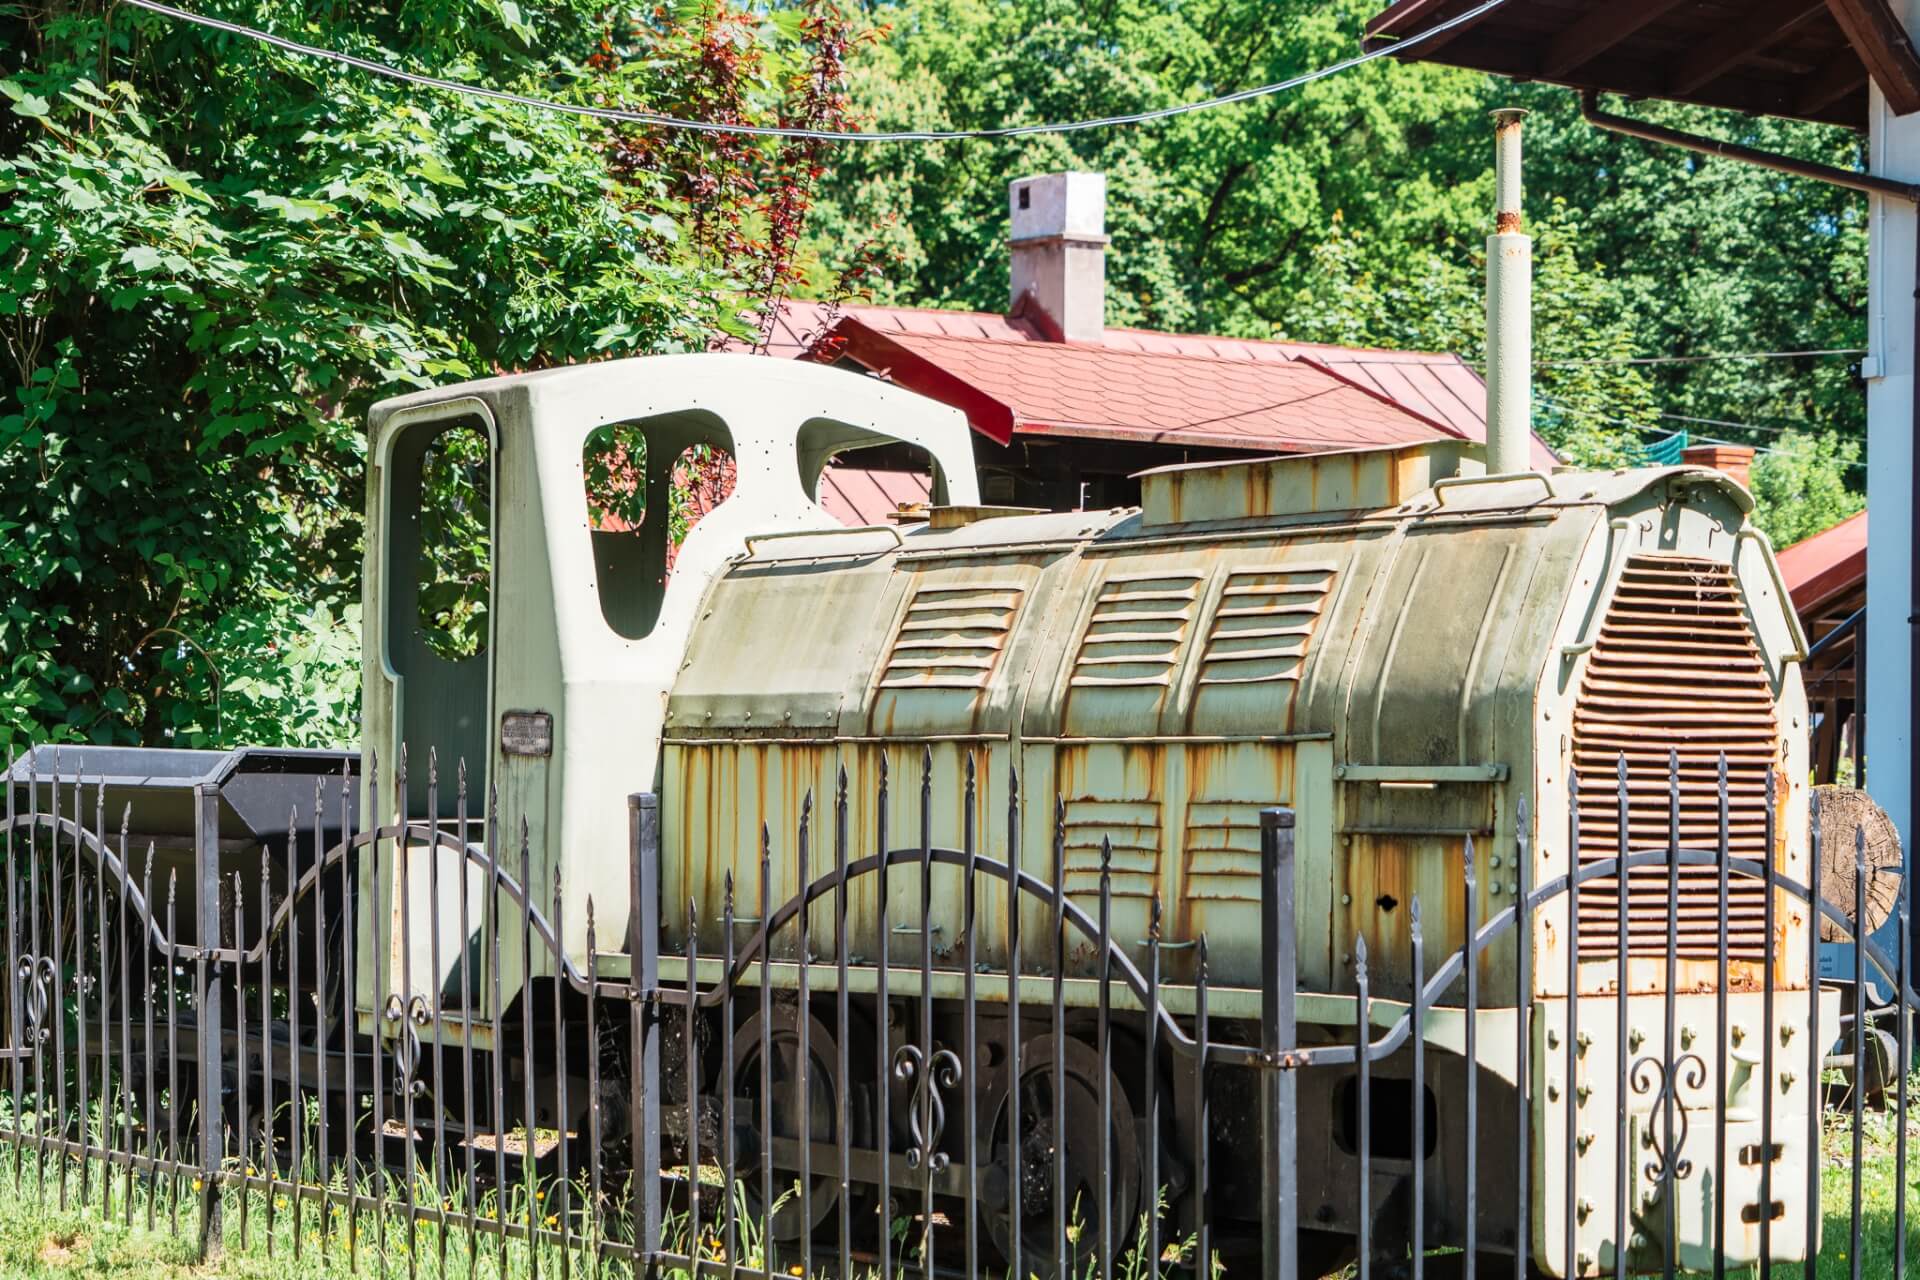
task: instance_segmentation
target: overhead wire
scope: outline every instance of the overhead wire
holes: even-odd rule
[[[977,129],[909,130],[865,132],[706,121],[666,114],[558,101],[405,70],[387,63],[294,40],[236,22],[220,19],[154,0],[120,0],[125,4],[185,23],[237,36],[306,58],[330,62],[398,82],[523,107],[609,121],[710,134],[741,135],[825,142],[930,142],[1002,139],[1077,132],[1147,123],[1283,93],[1413,47],[1491,12],[1507,0],[1486,0],[1451,19],[1405,39],[1290,78],[1200,100],[1128,113],[1078,120]]]
[[[1638,357],[1607,357],[1539,360],[1534,362],[1536,367],[1624,366],[1729,362],[1816,357],[1859,356],[1867,354],[1864,348],[1832,348],[1828,349],[1687,355],[1676,354]]]
[[[194,26],[243,38],[290,54],[343,66],[401,83],[532,109],[615,122],[695,132],[831,142],[932,142],[1000,139],[1079,132],[1148,123],[1290,91],[1413,47],[1492,12],[1507,0],[1487,0],[1418,34],[1287,79],[1195,101],[1141,111],[1077,120],[957,130],[838,131],[785,126],[714,122],[666,114],[559,101],[406,70],[384,62],[301,42],[253,27],[151,0],[120,0],[130,6]],[[1535,362],[1540,367],[1693,363],[1863,355],[1863,349],[1831,348],[1794,351],[1549,360]],[[1658,418],[1736,430],[1782,432],[1791,429],[1655,411]],[[1646,432],[1662,430],[1627,419],[1591,413],[1594,419]],[[1539,403],[1571,413],[1588,412],[1542,397]],[[1760,452],[1781,452],[1764,446]]]
[[[1535,395],[1535,403],[1568,414],[1576,414],[1597,422],[1624,427],[1647,434],[1673,435],[1669,429],[1623,417],[1600,413],[1542,396]],[[1756,430],[1784,430],[1788,428],[1769,428],[1732,422],[1720,424],[1729,428]],[[1752,447],[1759,454],[1784,454],[1788,452],[1775,446],[1757,445]],[[1855,460],[1844,464],[1851,468],[1867,468],[1866,460]],[[1701,419],[1684,419],[1683,415],[1662,414],[1656,411],[1654,416],[1681,418],[1685,420],[1699,422],[1712,421]],[[1702,437],[1704,442],[1728,444],[1733,442]],[[1843,434],[1842,439],[1864,442],[1862,437]]]

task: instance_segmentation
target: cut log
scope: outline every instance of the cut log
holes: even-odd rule
[[[1870,935],[1890,918],[1900,893],[1902,856],[1898,833],[1889,816],[1863,790],[1832,785],[1816,787],[1822,843],[1820,892],[1827,903],[1853,919],[1856,900],[1856,866],[1857,832],[1864,832],[1866,877],[1864,934]],[[1845,929],[1822,916],[1821,939],[1827,942],[1852,942]]]

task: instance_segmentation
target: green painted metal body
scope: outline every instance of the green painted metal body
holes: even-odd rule
[[[1566,874],[1570,719],[1595,627],[1626,553],[1681,554],[1733,563],[1778,702],[1782,867],[1804,872],[1804,701],[1793,656],[1801,646],[1762,540],[1745,525],[1750,499],[1717,472],[1675,468],[1551,476],[1476,477],[1460,451],[1409,449],[1177,469],[1147,477],[1143,509],[1008,517],[886,538],[854,533],[781,540],[729,565],[711,587],[669,701],[661,769],[668,900],[718,904],[725,873],[752,892],[762,822],[777,835],[773,898],[784,902],[798,881],[789,839],[806,796],[829,803],[840,767],[849,770],[854,850],[917,845],[922,749],[932,743],[935,844],[959,847],[967,756],[980,769],[976,819],[989,855],[1002,856],[1008,781],[1016,771],[1026,803],[1022,848],[1027,870],[1048,874],[1056,795],[1064,799],[1067,891],[1090,908],[1102,839],[1113,842],[1116,932],[1144,938],[1151,898],[1161,898],[1170,941],[1207,935],[1217,982],[1257,986],[1257,812],[1276,803],[1297,810],[1300,985],[1312,993],[1350,992],[1354,940],[1366,937],[1377,994],[1404,999],[1412,992],[1404,913],[1415,894],[1423,902],[1430,965],[1461,943],[1469,918],[1483,920],[1513,900],[1518,800],[1528,797],[1532,884]],[[1564,917],[1543,916],[1533,942],[1539,994],[1564,990]],[[858,885],[851,909],[856,956],[877,956],[871,884]],[[1023,972],[1048,971],[1045,904],[1032,902]],[[981,904],[982,950],[999,968],[1005,906]],[[897,796],[888,832],[878,832],[872,799],[884,758]],[[1483,991],[1512,993],[1510,945],[1487,955]],[[1461,862],[1469,835],[1478,843],[1482,899],[1463,902]],[[941,940],[958,939],[960,894],[936,891]],[[896,877],[894,919],[916,909],[918,887]],[[830,849],[815,841],[816,875],[830,867]],[[902,960],[918,941],[893,939]]]

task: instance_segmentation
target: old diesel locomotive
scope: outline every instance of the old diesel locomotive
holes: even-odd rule
[[[1114,938],[1135,953],[1160,905],[1165,1009],[1190,1020],[1198,939],[1205,937],[1213,1034],[1251,1044],[1260,1003],[1260,811],[1284,805],[1295,812],[1300,1043],[1351,1042],[1362,950],[1382,1027],[1476,922],[1618,846],[1618,759],[1630,766],[1625,817],[1636,848],[1668,843],[1668,751],[1678,750],[1680,841],[1711,847],[1719,829],[1717,761],[1727,757],[1731,849],[1804,883],[1808,873],[1803,644],[1746,493],[1717,472],[1684,468],[1490,476],[1466,442],[1166,469],[1144,475],[1140,508],[1039,515],[980,507],[962,415],[876,380],[805,363],[715,355],[630,360],[463,384],[381,403],[371,417],[361,823],[478,820],[484,795],[535,884],[596,905],[600,973],[622,972],[631,879],[628,795],[658,795],[661,982],[717,979],[728,878],[753,916],[764,831],[778,844],[766,901],[785,903],[800,884],[794,837],[809,796],[816,808],[813,875],[833,869],[827,817],[845,771],[851,851],[963,846],[1018,864],[1090,910],[1108,849]],[[1624,927],[1610,880],[1543,902],[1520,949],[1511,931],[1482,954],[1477,1034],[1479,1241],[1560,1274],[1575,1251],[1611,1267],[1616,1133],[1634,1145],[1627,1193],[1641,1211],[1657,1093],[1630,1091],[1607,1069],[1568,1078],[1570,1039],[1597,1064],[1659,1032],[1667,999],[1695,1052],[1718,1024],[1720,920],[1711,866],[1634,871]],[[1053,1037],[1049,903],[1022,898],[1019,1073],[1006,1055],[1008,912],[998,881],[977,886],[978,1053],[966,1068],[980,1107],[981,1210],[1005,1250],[1010,1202],[1050,1183],[1051,1137],[1006,1133],[1008,1094],[1063,1095],[1069,1119],[1114,1098],[1113,1197],[1122,1221],[1163,1190],[1170,1239],[1195,1217],[1193,1075],[1157,1070],[1164,1101],[1148,1106],[1138,1007],[1121,1001],[1111,1075],[1091,1045],[1094,955],[1066,950],[1064,1044]],[[758,1000],[739,1001],[735,1044],[809,1043],[812,1145],[830,1151],[835,1098],[864,1171],[883,1145],[908,1177],[905,1085],[879,1070],[887,1047],[923,1037],[957,1049],[961,869],[937,865],[926,924],[917,872],[895,875],[884,914],[872,875],[848,882],[850,1045],[835,1043],[835,966],[811,964],[812,1017],[783,992],[757,1030]],[[541,1072],[519,1046],[547,1049],[553,951],[476,942],[491,896],[469,862],[414,854],[403,885],[388,863],[359,862],[354,929],[352,995],[361,1039],[406,1031],[384,1012],[401,992],[441,992],[466,1024],[516,1032],[479,1040],[511,1111]],[[1417,1160],[1429,1243],[1462,1243],[1466,1019],[1458,1007],[1428,1013],[1422,1099],[1405,1049],[1372,1068],[1371,1219],[1359,1221],[1356,1079],[1351,1067],[1299,1073],[1300,1223],[1335,1241],[1405,1218]],[[1720,1189],[1728,1260],[1751,1258],[1762,1161],[1781,1188],[1805,1185],[1808,1081],[1743,1070],[1722,1168],[1700,1141],[1686,1148],[1697,1182]],[[1782,1037],[1809,1021],[1807,914],[1782,898],[1770,937],[1764,892],[1738,880],[1725,914],[1731,1052],[1753,1060],[1764,986]],[[1207,1075],[1213,1173],[1205,1205],[1222,1244],[1257,1227],[1259,1072],[1234,1066]],[[859,448],[914,456],[935,478],[931,512],[884,528],[840,529],[814,499],[827,460]],[[669,559],[668,496],[675,462],[690,449],[730,453],[738,482]],[[478,633],[450,644],[442,566],[479,542],[492,550],[461,572]],[[1680,1261],[1696,1266],[1716,1233],[1693,1197],[1676,1207]],[[1774,1257],[1804,1240],[1804,1200],[1776,1194]],[[745,981],[796,985],[792,931]],[[1088,1185],[1093,1125],[1062,1134],[1071,1185]],[[583,970],[590,960],[585,912],[564,914],[556,947]],[[699,1087],[719,1096],[740,1085],[710,1042]],[[607,519],[607,484],[645,497],[639,520]],[[1664,1091],[1683,1113],[1718,1103],[1697,1078]],[[1415,973],[1407,918],[1420,901],[1428,972]],[[883,1012],[871,995],[881,955],[898,964]],[[1525,1164],[1519,1151],[1517,1079],[1531,1080]],[[1396,1121],[1417,1105],[1427,1118],[1421,1152]],[[811,1219],[830,1231],[833,1179],[824,1179]],[[778,1107],[772,1123],[790,1155],[800,1122]],[[835,934],[830,898],[808,916],[818,939]],[[1578,1036],[1567,1028],[1569,980],[1584,998]],[[1022,1237],[1044,1246],[1047,1215],[1031,1213]],[[1518,1195],[1531,1206],[1526,1240],[1513,1230]],[[453,759],[465,761],[468,802],[450,784]],[[1478,872],[1471,901],[1462,874],[1469,840]],[[1751,1119],[1772,1104],[1772,1146]],[[476,954],[490,974],[459,992]],[[567,1049],[575,1073],[596,1047]]]
[[[949,411],[843,371],[724,357],[674,357],[504,379],[416,395],[376,408],[368,581],[367,751],[393,761],[403,743],[485,759],[508,822],[529,821],[537,884],[557,872],[571,899],[602,903],[601,937],[620,937],[627,792],[660,794],[662,901],[699,904],[701,953],[718,954],[723,880],[755,884],[763,825],[789,842],[809,793],[823,806],[847,771],[853,850],[917,845],[917,807],[902,800],[881,832],[874,800],[883,763],[910,794],[931,744],[932,841],[960,846],[966,760],[979,770],[975,820],[986,854],[1004,856],[1009,780],[1025,797],[1022,865],[1049,874],[1056,796],[1064,803],[1065,891],[1087,903],[1104,841],[1112,846],[1115,937],[1145,938],[1152,899],[1164,904],[1171,1009],[1181,1011],[1182,943],[1207,935],[1215,1013],[1256,1014],[1258,811],[1283,804],[1297,812],[1301,1017],[1332,1039],[1351,1027],[1355,944],[1366,939],[1375,993],[1404,1001],[1413,989],[1404,913],[1419,896],[1432,958],[1531,885],[1617,847],[1616,758],[1639,769],[1628,817],[1636,846],[1667,839],[1666,752],[1681,751],[1681,839],[1711,843],[1718,754],[1730,760],[1733,849],[1805,879],[1803,645],[1746,494],[1718,473],[1684,468],[1486,477],[1465,443],[1170,469],[1145,475],[1141,509],[1012,515],[976,506],[963,421]],[[1575,921],[1549,905],[1532,929],[1535,1153],[1568,1146],[1556,1074],[1569,936],[1580,934],[1582,995],[1631,991],[1633,1026],[1656,1019],[1670,979],[1689,1025],[1712,1027],[1716,911],[1708,868],[1687,868],[1680,887],[1678,972],[1665,974],[1665,878],[1634,879],[1623,975],[1610,886],[1588,888]],[[479,424],[494,452],[496,575],[489,646],[458,662],[431,653],[416,627],[420,460],[442,432]],[[707,441],[739,459],[738,489],[687,538],[662,593],[663,531],[591,531],[581,481],[582,444],[612,422],[636,423],[654,460]],[[892,442],[928,450],[947,504],[900,528],[841,530],[809,499],[823,462],[841,449]],[[1756,884],[1737,884],[1729,912],[1733,1020],[1752,1022],[1764,965],[1805,973],[1806,919],[1784,910],[1768,939]],[[1301,1160],[1332,1188],[1354,1185],[1351,1081],[1314,1071],[1300,1083]],[[1514,1071],[1512,998],[1480,1015],[1486,1151],[1510,1150],[1513,1108],[1491,1100]],[[1431,1150],[1458,1152],[1459,1018],[1430,1026]],[[872,879],[850,886],[855,980],[885,946],[902,962],[918,952],[917,930],[880,934]],[[872,1054],[855,1050],[845,1081],[824,1018],[809,1023],[818,1076],[854,1100],[876,1096]],[[1217,1160],[1230,1169],[1257,1092],[1232,1071],[1216,1076]],[[1612,1125],[1579,1136],[1596,1240],[1611,1216]],[[1535,1155],[1535,1248],[1566,1237],[1555,1162]],[[957,868],[940,868],[933,939],[946,961],[958,932]],[[1038,1051],[1032,1071],[1065,1061],[1063,1089],[1098,1094],[1083,1045]],[[1027,910],[1022,973],[1050,972],[1044,903]],[[1352,1197],[1331,1193],[1300,1216],[1333,1234],[1356,1231]],[[1483,958],[1483,992],[1513,992],[1516,953],[1509,939]],[[1430,1178],[1431,1220],[1459,1227],[1461,1177]],[[1178,1199],[1185,1105],[1166,1119],[1164,1180]],[[1775,1077],[1777,1128],[1793,1134],[1809,1093]],[[1463,901],[1459,871],[1469,836],[1480,850],[1479,902]],[[1582,1030],[1608,1062],[1616,1020],[1590,1012]],[[1253,1179],[1215,1179],[1216,1212],[1229,1217]],[[889,1026],[915,1026],[917,995],[896,981]],[[1137,1062],[1112,1082],[1131,1115],[1143,1113]],[[1782,1139],[1774,1175],[1793,1187],[1807,1153]],[[1642,1134],[1649,1098],[1590,1096],[1594,1116],[1637,1107]],[[1514,1219],[1500,1196],[1481,1192],[1488,1241]],[[980,961],[1002,971],[1004,926],[982,926]],[[1411,1161],[1381,1149],[1382,1206]],[[1780,990],[1777,1021],[1806,1020],[1806,990]],[[794,893],[798,869],[784,856],[773,867],[772,901]],[[1406,1093],[1405,1062],[1386,1062],[1372,1087]],[[1767,774],[1777,779],[1776,847],[1765,849]],[[1716,1170],[1741,1205],[1756,1167]],[[666,911],[665,957],[684,950],[682,912]],[[892,918],[910,920],[918,890],[898,877]],[[987,888],[980,919],[1004,921],[1004,900]],[[1774,1244],[1799,1238],[1792,1196]],[[1091,1002],[1081,956],[1068,999]],[[644,481],[663,504],[667,475],[655,466]],[[1708,1223],[1682,1220],[1687,1241],[1710,1239]],[[566,944],[585,957],[577,916]]]

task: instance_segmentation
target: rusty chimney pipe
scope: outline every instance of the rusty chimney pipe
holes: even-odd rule
[[[1525,110],[1510,108],[1494,111],[1496,151],[1496,222],[1487,242],[1487,466],[1490,473],[1512,473],[1529,469],[1531,421],[1531,239],[1522,231],[1522,126]]]

